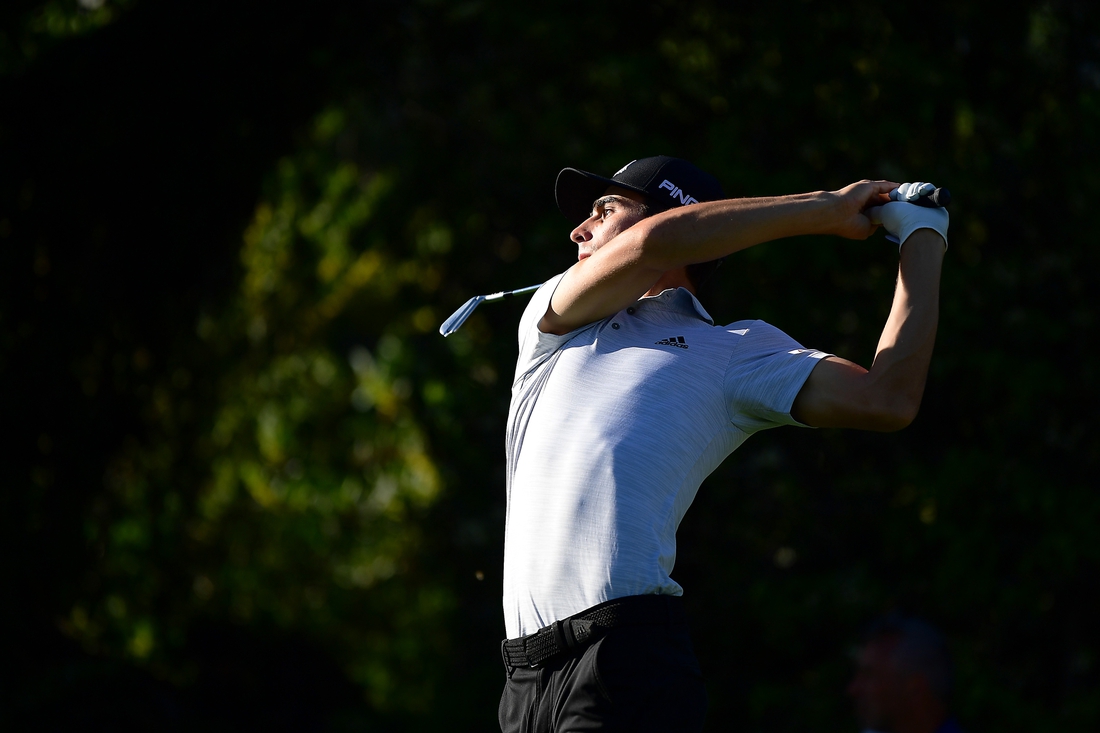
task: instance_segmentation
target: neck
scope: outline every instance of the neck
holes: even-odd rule
[[[648,296],[654,296],[668,289],[673,288],[683,287],[694,295],[695,290],[686,274],[686,268],[682,267],[664,273],[645,295]]]

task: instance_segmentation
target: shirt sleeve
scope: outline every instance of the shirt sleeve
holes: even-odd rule
[[[515,381],[519,381],[522,376],[541,363],[578,334],[596,324],[589,324],[566,334],[559,335],[542,332],[537,326],[549,306],[551,299],[565,272],[545,282],[534,294],[521,316],[518,332],[518,341],[519,351],[516,370]]]
[[[803,347],[788,335],[763,321],[734,324],[726,329],[742,335],[732,353],[725,375],[725,392],[731,420],[737,427],[750,433],[781,425],[802,425],[789,414],[795,398],[811,372],[820,361],[831,354]]]

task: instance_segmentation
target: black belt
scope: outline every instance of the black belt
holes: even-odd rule
[[[635,625],[683,624],[687,621],[680,597],[667,595],[640,595],[611,600],[554,623],[526,636],[502,642],[502,656],[505,664],[512,667],[536,668],[557,656],[582,650],[608,630],[617,627]]]

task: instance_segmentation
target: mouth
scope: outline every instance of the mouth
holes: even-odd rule
[[[587,258],[591,256],[592,252],[579,252],[578,255],[578,261],[582,261]]]

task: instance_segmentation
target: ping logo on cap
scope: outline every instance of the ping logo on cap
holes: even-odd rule
[[[667,179],[664,179],[657,190],[667,189],[671,190],[669,196],[678,199],[681,205],[685,205],[699,203],[697,199],[687,194],[680,188]]]

